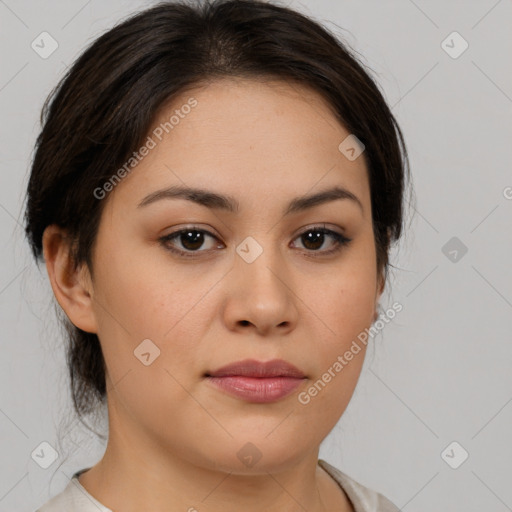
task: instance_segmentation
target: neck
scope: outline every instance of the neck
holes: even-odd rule
[[[162,439],[153,439],[126,421],[116,421],[116,414],[109,416],[110,434],[106,450],[102,459],[93,467],[80,475],[79,481],[87,491],[101,503],[112,510],[126,512],[145,510],[164,512],[179,510],[190,512],[237,512],[241,510],[252,512],[264,510],[268,512],[324,512],[328,510],[351,512],[353,508],[345,494],[333,479],[318,464],[318,447],[301,458],[291,459],[284,463],[264,465],[264,456],[254,467],[244,470],[235,470],[227,463],[225,467],[215,461],[201,459],[185,449],[165,449]]]

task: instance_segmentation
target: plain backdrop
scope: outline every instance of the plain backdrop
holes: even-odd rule
[[[457,511],[512,511],[512,369],[512,174],[511,159],[512,123],[512,3],[508,0],[447,1],[443,0],[305,0],[281,3],[304,12],[324,24],[357,51],[382,90],[406,137],[417,204],[406,213],[410,221],[403,241],[391,252],[391,278],[381,303],[384,310],[397,300],[404,309],[374,338],[351,404],[323,444],[319,455],[364,484],[381,491],[406,512]],[[84,47],[120,19],[154,2],[129,0],[68,0],[64,1],[0,0],[0,251],[0,316],[1,328],[0,389],[0,511],[30,512],[61,490],[76,470],[94,465],[103,453],[104,443],[72,419],[62,333],[56,321],[45,267],[33,263],[23,232],[23,200],[43,101]],[[48,32],[59,46],[48,58],[42,58],[30,45],[43,32]],[[36,462],[34,452],[48,446],[57,450],[57,458],[46,470]]]

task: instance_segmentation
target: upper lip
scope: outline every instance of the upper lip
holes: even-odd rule
[[[207,372],[206,376],[216,377],[239,376],[267,378],[272,377],[284,377],[305,378],[304,373],[293,365],[281,359],[276,359],[265,362],[261,362],[251,359],[247,359],[229,364],[211,372]]]

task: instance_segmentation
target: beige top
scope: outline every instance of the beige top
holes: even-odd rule
[[[379,493],[364,486],[322,459],[319,459],[318,463],[338,484],[350,499],[356,512],[400,512],[399,508],[397,507],[385,497]],[[55,496],[42,506],[35,512],[113,512],[112,510],[103,505],[91,495],[86,490],[79,482],[78,477],[81,473],[86,471],[91,468],[87,468],[75,473],[70,481],[63,491]]]

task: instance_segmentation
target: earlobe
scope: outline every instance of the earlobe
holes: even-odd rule
[[[377,291],[377,298],[376,296],[377,302],[379,301],[381,296],[383,292],[385,287],[385,282],[383,278],[379,285],[379,287]]]
[[[383,292],[384,291],[386,279],[384,275],[382,274],[381,273],[379,277],[378,284],[377,299],[379,299]]]
[[[378,319],[379,315],[378,308],[379,310],[379,300],[384,290],[385,286],[385,279],[383,275],[380,275],[378,281],[376,294],[375,307],[375,311],[373,321],[374,322]]]
[[[59,304],[73,324],[86,332],[97,333],[97,328],[92,301],[92,284],[87,267],[83,265],[74,270],[70,253],[70,247],[65,231],[54,224],[46,228],[43,234],[43,252],[47,270],[54,294]]]

